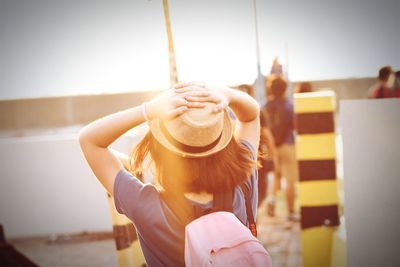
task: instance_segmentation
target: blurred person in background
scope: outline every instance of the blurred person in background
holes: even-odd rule
[[[268,197],[269,189],[268,185],[269,183],[269,174],[272,173],[272,181],[280,181],[281,173],[281,168],[279,164],[279,159],[277,149],[273,135],[270,128],[268,126],[268,121],[266,111],[263,109],[261,109],[260,118],[261,133],[259,150],[261,166],[259,170],[259,198],[258,205],[260,206],[264,199]],[[274,216],[274,202],[269,201],[267,204],[267,214],[270,216]],[[272,183],[273,186],[278,186],[278,191],[280,188],[280,184]],[[273,201],[274,197],[271,198]],[[272,189],[275,191],[277,189]]]
[[[309,82],[301,82],[296,85],[293,93],[302,93],[311,92],[313,91],[312,84]]]
[[[400,98],[400,71],[396,71],[395,74],[395,79],[393,85],[393,97]]]
[[[389,98],[393,97],[392,85],[393,83],[393,71],[391,67],[389,66],[385,66],[381,68],[380,68],[377,79],[377,82],[369,89],[368,98],[374,99],[375,98]]]
[[[275,202],[277,192],[280,190],[281,181],[280,177],[285,178],[285,188],[287,207],[287,219],[290,221],[298,221],[298,214],[295,213],[294,206],[296,192],[295,191],[295,184],[298,179],[298,167],[295,153],[294,138],[294,115],[293,104],[288,99],[286,95],[287,91],[287,81],[280,75],[272,75],[267,79],[265,88],[268,99],[267,103],[262,107],[262,111],[266,114],[265,127],[270,129],[273,137],[278,164],[275,168],[277,174],[272,183],[272,192],[268,198],[267,205],[269,214],[274,215]]]

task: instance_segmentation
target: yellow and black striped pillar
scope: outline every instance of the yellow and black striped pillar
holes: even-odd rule
[[[114,200],[109,194],[108,198],[112,217],[114,237],[116,244],[118,263],[120,267],[139,267],[146,266],[145,261],[140,245],[137,235],[136,230],[132,222],[124,215],[118,213],[115,207]]]
[[[336,179],[336,150],[334,116],[335,106],[335,96],[333,91],[323,91],[321,92],[302,93],[294,95],[294,107],[296,118],[297,127],[296,146],[296,151],[299,167],[299,201],[301,213],[301,233],[303,262],[303,266],[307,267],[314,266],[330,266],[332,246],[332,239],[335,228],[339,223],[338,205],[339,201]]]

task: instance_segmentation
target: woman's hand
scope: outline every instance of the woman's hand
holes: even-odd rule
[[[190,82],[186,83],[180,83],[174,86],[175,88],[175,92],[179,94],[179,95],[183,95],[186,100],[190,103],[201,103],[208,102],[215,103],[214,112],[219,112],[226,108],[229,104],[230,88],[213,86],[207,85],[203,83],[195,82]]]
[[[145,109],[148,116],[150,120],[157,118],[163,119],[166,118],[173,118],[182,114],[189,108],[201,108],[205,106],[204,101],[189,100],[189,98],[194,97],[200,97],[198,98],[208,97],[209,92],[198,90],[188,90],[184,92],[178,92],[174,89],[169,89],[162,93],[145,104]]]

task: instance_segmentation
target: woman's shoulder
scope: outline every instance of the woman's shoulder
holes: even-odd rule
[[[116,176],[114,187],[114,194],[120,195],[120,197],[127,197],[131,198],[134,197],[133,192],[136,196],[140,196],[142,198],[145,196],[157,195],[159,194],[156,186],[150,183],[145,183],[143,182],[126,169],[121,169]]]

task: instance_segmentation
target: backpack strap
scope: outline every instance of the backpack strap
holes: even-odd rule
[[[245,183],[243,183],[240,185],[244,195],[246,209],[247,219],[249,223],[249,228],[253,236],[257,237],[257,229],[254,216],[253,214],[253,210],[251,206],[250,191],[248,187],[247,187]]]
[[[213,196],[213,212],[218,211],[222,211],[233,212],[232,199],[233,201],[233,190],[228,190],[230,191],[219,193],[214,193]]]
[[[211,212],[222,211],[233,212],[232,202],[233,196],[233,191],[222,192],[213,194],[213,207],[205,210],[195,205],[191,205],[186,198],[182,195],[174,195],[164,190],[159,193],[161,197],[167,205],[174,213],[177,217],[181,224],[185,226],[193,220]]]
[[[231,191],[217,193],[213,193],[213,204],[212,208],[206,209],[204,209],[200,207],[195,205],[193,206],[194,210],[194,219],[196,219],[204,215],[214,212],[222,211],[233,212],[232,199],[233,201],[233,190]]]
[[[198,207],[191,205],[186,198],[182,195],[179,196],[173,195],[164,190],[159,193],[161,197],[167,205],[174,213],[177,217],[181,224],[185,226],[195,219],[203,215],[207,214],[211,212],[220,211],[224,211],[233,212],[232,202],[233,198],[233,191],[229,191],[221,193],[213,193],[213,208],[205,211]],[[253,235],[257,238],[257,229],[251,205],[250,191],[246,185],[243,183],[239,186],[241,186],[244,196],[245,203],[246,209],[247,219],[249,223],[249,228]]]
[[[193,220],[195,216],[195,211],[188,201],[183,195],[177,196],[167,192],[167,191],[163,190],[159,193],[161,198],[167,205],[177,217],[181,224],[185,226]]]

